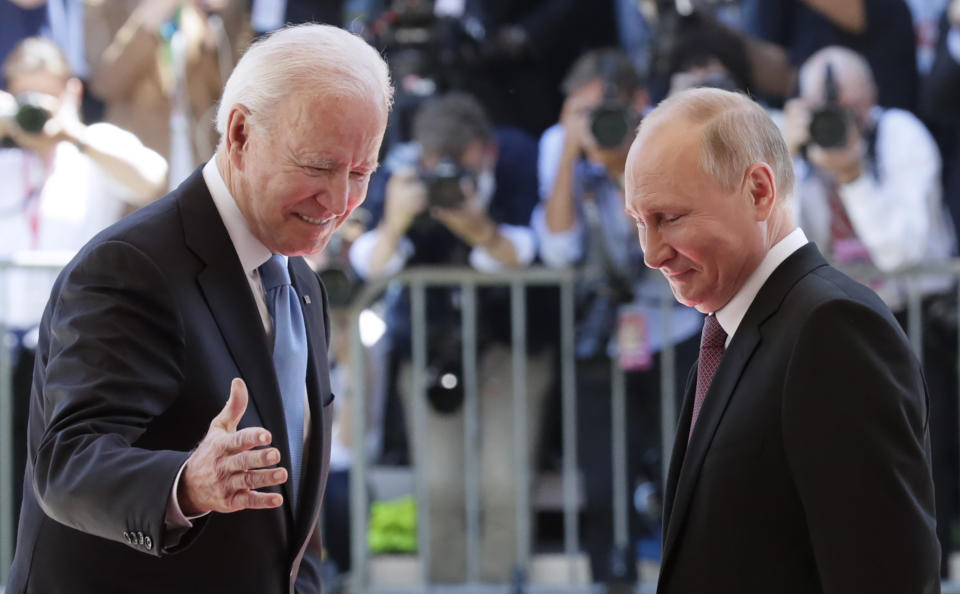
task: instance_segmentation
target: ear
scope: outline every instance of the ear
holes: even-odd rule
[[[756,221],[764,221],[768,219],[776,203],[777,194],[773,170],[769,165],[763,162],[758,162],[750,166],[747,170],[744,177],[744,190],[754,210]]]
[[[230,110],[224,135],[224,144],[227,156],[236,170],[243,170],[243,158],[249,149],[251,128],[250,112],[243,104],[235,104]]]

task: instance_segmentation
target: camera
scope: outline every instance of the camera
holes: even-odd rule
[[[421,170],[419,177],[426,187],[427,199],[430,207],[457,208],[462,204],[465,198],[461,185],[464,180],[472,180],[472,174],[451,159],[443,159],[431,170]]]
[[[809,135],[812,143],[826,149],[840,148],[846,145],[847,139],[847,130],[850,119],[848,112],[838,101],[839,91],[833,73],[832,67],[828,62],[826,66],[824,83],[825,93],[825,103],[819,108],[812,112],[809,127]]]
[[[42,132],[47,121],[54,115],[43,106],[45,96],[35,93],[25,93],[15,97],[5,92],[0,91],[0,118],[13,120],[22,131],[35,134]],[[3,146],[15,147],[16,143],[10,137],[3,137],[2,142]]]
[[[612,149],[622,145],[639,121],[634,110],[620,98],[616,81],[618,65],[612,57],[608,56],[603,59],[602,65],[604,80],[604,95],[601,104],[591,111],[590,131],[600,148]]]
[[[590,131],[600,147],[609,149],[618,147],[623,143],[632,128],[634,119],[630,109],[615,101],[605,102],[592,112],[591,116]]]

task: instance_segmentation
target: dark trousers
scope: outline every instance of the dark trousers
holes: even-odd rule
[[[588,552],[594,582],[636,582],[636,557],[633,546],[638,538],[647,537],[659,538],[659,506],[655,505],[652,513],[641,515],[633,506],[633,493],[638,484],[646,482],[655,487],[656,499],[662,499],[663,456],[661,450],[660,414],[661,404],[661,354],[656,353],[650,370],[626,373],[626,415],[617,421],[627,423],[627,490],[629,533],[629,543],[626,550],[616,550],[614,542],[611,396],[612,392],[610,359],[603,357],[577,363],[578,416],[578,460],[585,484],[586,506],[583,516],[584,543]],[[699,350],[699,334],[675,345],[676,415],[682,400],[685,380]]]

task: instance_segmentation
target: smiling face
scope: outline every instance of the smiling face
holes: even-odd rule
[[[678,118],[644,131],[631,148],[626,167],[626,210],[637,222],[638,234],[646,265],[660,270],[667,279],[677,300],[704,313],[714,312],[728,303],[763,259],[766,252],[763,222],[769,212],[757,206],[751,196],[748,172],[744,172],[744,182],[732,191],[726,192],[714,177],[704,172],[699,164],[701,127]]]
[[[291,256],[313,254],[323,249],[333,233],[365,198],[370,176],[375,169],[387,118],[383,106],[374,99],[352,95],[314,94],[298,91],[274,107],[276,114],[266,122],[253,116],[241,105],[234,106],[229,118],[225,148],[231,171],[227,183],[255,236],[272,252]]]

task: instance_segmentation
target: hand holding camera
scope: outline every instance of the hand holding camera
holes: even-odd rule
[[[18,147],[44,154],[48,153],[61,141],[79,142],[82,126],[75,114],[71,119],[64,109],[57,109],[57,98],[39,93],[25,93],[16,97],[4,91],[0,91],[0,137],[4,146],[11,147]]]
[[[427,209],[427,200],[426,189],[415,169],[404,169],[396,172],[391,176],[387,184],[385,194],[384,216],[381,226],[395,237],[403,237],[417,217]]]

